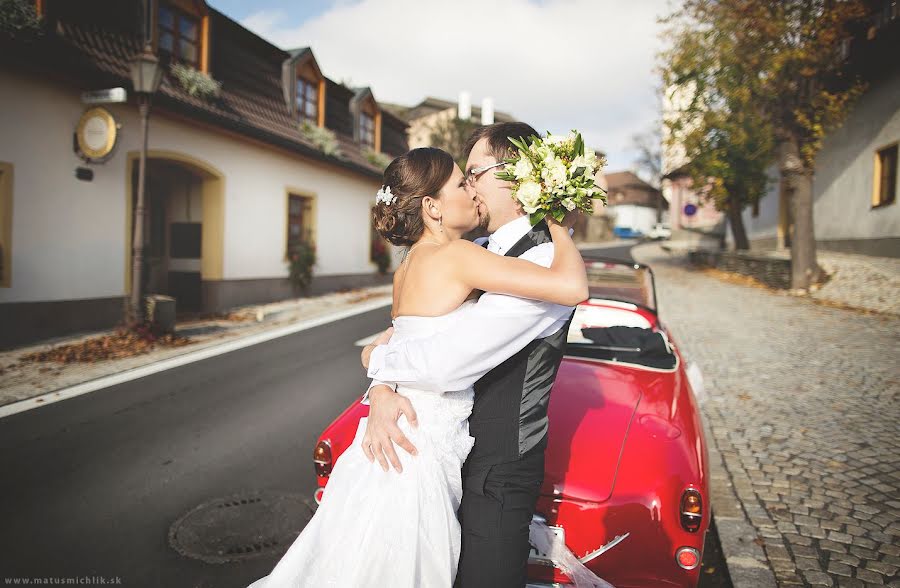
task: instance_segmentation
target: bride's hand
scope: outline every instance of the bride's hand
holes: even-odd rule
[[[384,471],[389,471],[388,461],[398,472],[402,472],[402,466],[394,448],[395,444],[411,455],[417,455],[416,449],[396,423],[402,414],[414,429],[418,426],[416,414],[409,399],[397,393],[387,385],[376,385],[369,392],[370,409],[365,432],[362,442],[362,449],[367,459],[371,462],[377,459]]]
[[[567,229],[573,229],[581,213],[575,211],[571,211],[566,214],[562,222],[556,221],[549,213],[545,218],[548,228],[552,229],[555,227],[561,227]]]
[[[376,346],[388,343],[392,336],[394,332],[393,326],[387,329],[380,334],[373,340],[372,344]]]

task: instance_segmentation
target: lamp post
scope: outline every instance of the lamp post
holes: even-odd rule
[[[131,65],[133,88],[137,98],[141,122],[142,144],[140,153],[137,198],[134,213],[133,256],[132,265],[132,287],[130,301],[129,323],[133,328],[143,319],[142,297],[143,285],[143,265],[146,163],[148,140],[148,126],[151,98],[160,85],[163,71],[149,44],[145,44],[143,51],[135,57]]]

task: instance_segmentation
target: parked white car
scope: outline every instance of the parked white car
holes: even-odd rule
[[[671,231],[668,224],[662,223],[657,223],[647,232],[647,237],[652,240],[662,240],[671,238]]]

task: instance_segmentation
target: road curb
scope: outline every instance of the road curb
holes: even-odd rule
[[[229,339],[225,342],[210,342],[190,351],[170,357],[150,362],[56,389],[28,398],[0,406],[0,419],[115,385],[134,380],[163,371],[254,345],[364,313],[391,305],[393,301],[388,297],[380,297],[373,300],[357,303],[347,308],[309,319]]]
[[[762,539],[746,514],[743,504],[735,493],[732,479],[704,417],[704,425],[709,461],[711,502],[724,560],[734,588],[778,588],[775,575],[761,545]]]

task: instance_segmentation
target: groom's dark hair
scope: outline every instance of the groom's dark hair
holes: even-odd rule
[[[487,138],[489,153],[499,161],[515,156],[516,148],[509,142],[509,137],[518,138],[523,138],[527,145],[531,143],[530,136],[539,136],[536,130],[525,122],[501,122],[477,128],[467,140],[462,155],[467,158],[475,144],[483,138]]]

